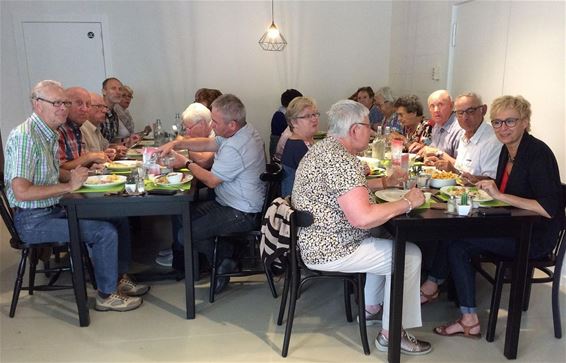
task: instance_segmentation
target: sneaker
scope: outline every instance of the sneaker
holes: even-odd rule
[[[168,256],[172,256],[173,253],[171,248],[167,248],[169,249],[164,249],[159,251],[157,255],[157,256],[164,257]]]
[[[136,283],[130,279],[126,274],[125,276],[121,278],[118,284],[118,292],[123,295],[128,296],[132,296],[132,297],[144,295],[148,292],[150,288],[148,285],[140,284]]]
[[[377,324],[381,324],[382,322],[383,309],[380,309],[377,313],[371,314],[366,311],[366,326],[369,326]],[[359,322],[359,315],[357,318],[358,324]]]
[[[143,301],[141,297],[129,297],[113,293],[108,298],[104,298],[97,294],[96,299],[95,310],[100,311],[118,311],[120,312],[133,310],[137,308],[141,305]]]
[[[423,355],[428,354],[432,349],[432,345],[428,342],[419,340],[414,337],[403,330],[402,332],[401,345],[401,353],[408,355]],[[388,352],[388,339],[380,332],[375,340],[375,344],[377,349],[383,352]]]
[[[158,254],[159,255],[155,258],[155,262],[160,265],[166,267],[172,267],[173,259],[173,255],[172,253],[169,255],[164,255],[162,256]]]

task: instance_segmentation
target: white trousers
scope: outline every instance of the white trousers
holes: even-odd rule
[[[392,253],[392,240],[371,237],[362,241],[360,247],[353,253],[343,258],[325,264],[307,265],[310,269],[325,271],[335,271],[348,273],[361,272],[367,272],[364,292],[366,305],[375,305],[383,303],[383,314],[382,325],[386,331],[389,326],[389,307],[391,287]],[[402,326],[407,329],[422,326],[420,298],[420,279],[421,251],[417,246],[407,242],[406,246],[403,299],[403,315]]]

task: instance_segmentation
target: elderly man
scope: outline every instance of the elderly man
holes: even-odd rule
[[[104,137],[101,132],[100,127],[106,120],[106,112],[108,108],[105,104],[102,96],[96,93],[90,93],[91,101],[91,107],[89,113],[88,120],[80,127],[85,145],[87,151],[96,152],[104,151],[107,156],[112,160],[117,156],[125,156],[127,149],[123,145],[110,144]]]
[[[333,105],[328,113],[329,117],[328,137],[311,147],[298,166],[291,200],[296,209],[313,213],[313,225],[300,229],[298,239],[302,259],[309,268],[322,271],[355,272],[366,272],[367,276],[364,292],[367,324],[377,323],[377,314],[383,309],[383,328],[376,338],[375,345],[381,351],[388,351],[389,299],[392,265],[392,240],[373,237],[370,230],[387,222],[390,218],[406,213],[423,204],[425,200],[422,192],[416,188],[409,190],[400,200],[388,203],[377,204],[372,189],[366,180],[360,160],[355,156],[366,148],[372,131],[368,117],[369,111],[364,105],[345,99]],[[403,312],[403,327],[409,328],[422,326],[419,298],[420,267],[421,257],[420,251],[413,243],[408,243],[405,259]],[[416,355],[428,354],[431,350],[430,343],[418,340],[403,330],[401,341],[401,353]],[[389,183],[381,179],[382,187]]]
[[[192,230],[193,244],[198,252],[203,252],[211,263],[212,257],[214,236],[227,233],[248,231],[258,227],[260,214],[265,196],[265,187],[258,177],[265,171],[266,160],[263,141],[257,130],[246,122],[246,112],[244,104],[235,95],[228,94],[218,97],[212,104],[212,127],[216,135],[216,138],[193,138],[173,141],[161,147],[163,156],[175,149],[186,148],[191,151],[210,151],[215,152],[214,162],[210,171],[178,153],[174,153],[177,166],[185,165],[197,179],[210,188],[214,189],[216,199],[195,203],[192,215]],[[231,271],[236,267],[236,262],[230,258],[233,246],[219,246],[218,259],[221,263],[218,272],[223,273]],[[181,228],[175,236],[173,267],[178,269],[178,261],[183,261],[180,241],[183,232]],[[215,288],[219,293],[226,285],[227,279],[219,279]]]
[[[456,159],[446,155],[442,160],[438,160],[435,164],[437,169],[452,171],[457,173],[462,174],[462,178],[470,183],[475,183],[482,179],[494,179],[496,175],[499,154],[501,150],[502,145],[497,138],[491,125],[483,121],[487,110],[487,105],[483,104],[480,97],[476,94],[471,92],[459,95],[456,99],[454,109],[460,126],[464,131],[460,140]]]
[[[456,116],[453,110],[453,103],[449,93],[445,90],[439,90],[432,93],[428,99],[428,106],[431,117],[431,120],[434,124],[431,135],[431,145],[420,150],[419,154],[426,156],[429,164],[433,163],[447,155],[453,158],[457,157],[457,151],[461,135],[463,131],[456,121]],[[414,150],[410,146],[409,151]]]
[[[10,133],[6,147],[5,181],[9,203],[14,211],[14,223],[20,238],[27,243],[38,243],[56,241],[69,241],[69,233],[68,222],[65,211],[58,203],[61,195],[77,190],[87,178],[87,169],[80,166],[70,171],[60,169],[57,158],[58,148],[58,137],[57,128],[65,123],[71,104],[59,82],[47,81],[40,81],[32,90],[31,97],[33,112],[29,118]],[[137,285],[126,277],[119,278],[118,241],[129,243],[129,232],[127,228],[118,228],[113,224],[106,221],[80,220],[81,239],[88,245],[93,264],[98,290],[94,309],[102,311],[125,311],[135,309],[143,303],[141,297],[133,297],[147,292],[147,286]]]
[[[58,155],[61,169],[70,170],[78,166],[84,166],[89,167],[95,164],[100,164],[110,160],[106,154],[100,150],[95,152],[86,150],[81,130],[82,125],[87,121],[91,107],[91,100],[89,92],[86,89],[78,87],[71,87],[64,92],[71,103],[66,121],[59,129],[59,151]]]

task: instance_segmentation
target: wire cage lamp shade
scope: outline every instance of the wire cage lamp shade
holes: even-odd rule
[[[272,21],[270,26],[262,36],[258,42],[262,49],[266,51],[282,51],[288,43],[277,27],[274,21],[274,9],[273,0],[272,1],[271,7],[272,13]]]

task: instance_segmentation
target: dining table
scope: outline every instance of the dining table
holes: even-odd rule
[[[74,267],[73,282],[76,288],[76,297],[80,326],[84,327],[90,325],[90,319],[87,300],[82,253],[83,248],[81,245],[79,219],[101,219],[121,217],[168,215],[180,215],[184,232],[183,236],[185,265],[185,285],[186,319],[195,319],[195,300],[193,276],[193,260],[191,230],[191,204],[195,199],[196,179],[192,179],[190,186],[179,188],[173,195],[156,195],[145,193],[138,195],[130,195],[123,191],[123,185],[119,187],[120,191],[110,193],[93,191],[68,193],[62,196],[60,204],[66,208],[69,222],[71,260]]]
[[[449,214],[444,209],[424,208],[415,209],[407,214],[403,214],[391,219],[385,224],[385,228],[394,236],[392,266],[392,289],[390,297],[390,313],[388,362],[400,362],[400,353],[404,270],[406,241],[420,242],[444,240],[448,241],[466,238],[507,237],[515,239],[517,244],[517,253],[512,270],[512,279],[505,339],[504,354],[508,359],[516,359],[517,355],[523,301],[525,288],[528,276],[528,266],[529,246],[533,224],[541,218],[538,214],[526,210],[510,207],[506,207],[510,213],[506,215],[496,216],[483,216],[473,210],[470,215],[464,216]]]

